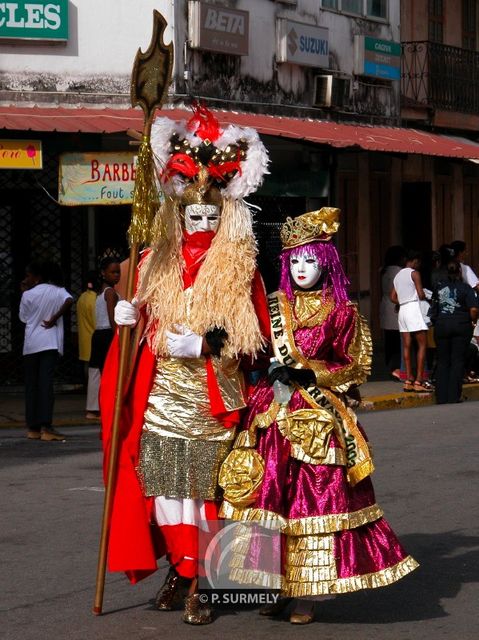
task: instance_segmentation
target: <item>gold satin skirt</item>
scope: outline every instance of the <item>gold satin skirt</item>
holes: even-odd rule
[[[144,424],[140,447],[138,473],[145,495],[214,500],[221,496],[218,484],[218,474],[222,463],[230,451],[235,435],[235,429],[227,429],[211,415],[206,376],[205,358],[195,359],[168,358],[159,360],[144,419]],[[241,388],[241,379],[237,371],[237,366],[229,369],[222,366],[220,361],[215,361],[215,373],[226,408],[230,410],[244,406]]]

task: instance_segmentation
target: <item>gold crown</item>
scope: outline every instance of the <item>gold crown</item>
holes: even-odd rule
[[[186,187],[181,197],[181,204],[185,205],[198,204],[213,204],[221,207],[222,199],[221,193],[218,188],[211,185],[211,181],[207,169],[204,167],[200,167],[196,180]]]
[[[315,241],[329,241],[334,233],[336,233],[340,225],[339,221],[340,209],[333,207],[322,207],[321,209],[303,214],[293,219],[288,217],[282,227],[281,232],[281,238],[283,249],[293,248],[299,246]]]

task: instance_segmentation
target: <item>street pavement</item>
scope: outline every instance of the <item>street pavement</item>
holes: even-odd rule
[[[162,580],[165,568],[133,587],[122,574],[107,575],[103,616],[91,615],[103,498],[100,445],[97,425],[65,426],[66,442],[28,441],[20,428],[0,429],[0,507],[3,519],[0,531],[2,558],[0,565],[0,629],[5,640],[150,640],[169,637],[223,639],[234,640],[261,637],[269,640],[292,637],[351,640],[475,639],[477,635],[477,612],[479,568],[479,540],[477,488],[479,443],[476,432],[479,402],[362,413],[360,417],[374,448],[376,471],[373,477],[378,501],[406,549],[422,564],[418,570],[391,587],[344,595],[316,605],[316,623],[297,629],[286,620],[261,618],[254,609],[221,612],[213,625],[197,628],[183,624],[179,612],[157,612],[150,603]]]
[[[432,405],[435,401],[434,394],[403,393],[402,384],[396,381],[382,377],[378,380],[369,381],[360,386],[362,401],[359,411],[380,411],[388,409],[408,408]],[[78,387],[67,390],[58,390],[55,397],[54,418],[54,426],[58,427],[83,425],[85,421],[85,395],[80,384]],[[24,425],[24,398],[23,391],[7,392],[0,390],[0,429],[10,428]],[[479,400],[479,384],[468,384],[463,386],[463,396],[466,401]]]

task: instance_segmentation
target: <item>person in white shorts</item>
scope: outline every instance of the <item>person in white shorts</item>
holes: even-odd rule
[[[399,330],[402,335],[403,343],[403,356],[406,369],[406,379],[404,383],[404,391],[413,391],[421,393],[429,393],[433,392],[433,387],[424,377],[424,371],[427,343],[427,327],[421,310],[420,301],[426,299],[426,295],[423,289],[419,269],[421,262],[420,254],[415,251],[409,251],[406,260],[406,266],[395,276],[391,293],[391,299],[394,303],[399,305],[398,320]],[[417,347],[416,378],[413,374],[411,353],[412,341],[412,333],[416,339]]]

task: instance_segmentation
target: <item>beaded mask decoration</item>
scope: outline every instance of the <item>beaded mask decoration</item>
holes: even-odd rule
[[[204,190],[206,172],[208,185],[220,190],[222,197],[239,200],[254,192],[261,184],[269,162],[267,152],[255,129],[230,125],[222,129],[216,116],[203,105],[195,103],[193,107],[193,115],[188,122],[177,123],[167,118],[157,118],[152,127],[151,142],[157,164],[162,189],[169,196],[180,197],[188,186],[197,185]]]

